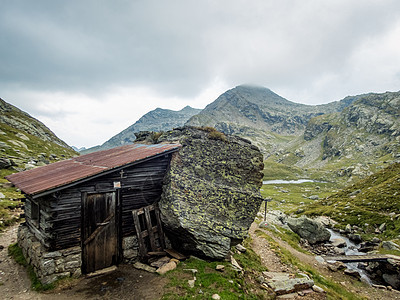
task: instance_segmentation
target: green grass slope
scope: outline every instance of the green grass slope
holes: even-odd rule
[[[381,224],[386,223],[386,229],[382,234],[382,238],[399,238],[400,230],[400,163],[394,163],[382,170],[344,189],[339,192],[319,201],[311,202],[305,209],[305,213],[309,215],[324,215],[329,216],[339,222],[342,227],[348,224],[355,225],[363,229],[364,235],[372,235]]]

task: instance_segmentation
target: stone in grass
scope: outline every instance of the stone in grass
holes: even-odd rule
[[[314,285],[314,281],[306,278],[292,278],[290,279],[279,281],[268,281],[268,285],[272,288],[277,295],[280,295],[287,294],[310,288]]]
[[[382,244],[382,248],[386,249],[387,250],[395,250],[400,251],[400,246],[397,244],[391,241],[383,241]]]
[[[237,250],[242,253],[244,253],[248,250],[243,246],[244,245],[238,244],[235,246],[236,250]]]
[[[346,269],[346,265],[343,262],[337,261],[336,262],[328,264],[328,269],[329,269],[334,272],[338,272],[337,271]]]
[[[188,283],[190,288],[194,288],[195,286],[195,279],[191,280],[188,280]]]
[[[350,234],[349,237],[349,239],[357,244],[361,243],[362,242],[362,238],[360,234]]]
[[[225,266],[223,265],[217,265],[216,268],[217,271],[223,272],[225,268]]]
[[[312,288],[315,292],[320,293],[325,293],[325,290],[322,288],[316,285],[313,285]]]
[[[313,280],[305,277],[299,278],[290,278],[293,276],[288,273],[276,272],[263,272],[263,276],[264,276],[269,287],[273,289],[275,293],[279,296],[280,295],[288,294],[311,288],[314,284]]]
[[[222,298],[217,294],[213,294],[212,297],[213,300],[219,300]]]

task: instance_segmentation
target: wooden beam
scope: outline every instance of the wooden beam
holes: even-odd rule
[[[149,206],[145,207],[144,206],[145,217],[148,230],[150,241],[150,243],[152,251],[156,251],[156,248],[154,235],[151,217],[150,218]]]

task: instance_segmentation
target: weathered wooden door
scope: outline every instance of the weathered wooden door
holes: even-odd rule
[[[82,263],[82,271],[85,273],[90,273],[116,264],[118,260],[118,237],[116,211],[116,192],[109,192],[107,193],[102,193],[90,194],[84,193],[82,199],[83,203],[82,226],[82,248],[83,252]]]

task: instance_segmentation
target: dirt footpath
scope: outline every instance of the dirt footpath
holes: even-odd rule
[[[82,278],[65,283],[58,288],[49,292],[39,293],[31,290],[31,283],[24,268],[16,263],[12,258],[8,256],[8,246],[16,242],[17,236],[18,224],[10,228],[0,235],[0,245],[4,247],[0,252],[0,299],[32,299],[51,300],[55,299],[59,300],[86,299],[142,299],[147,300],[160,299],[163,294],[163,288],[168,280],[158,275],[135,269],[130,265],[120,265],[117,270],[111,273],[92,278]]]
[[[146,300],[161,299],[167,279],[161,276],[136,269],[129,265],[120,265],[117,270],[111,273],[92,278],[80,278],[65,282],[58,288],[49,292],[39,293],[31,290],[31,284],[25,269],[16,263],[8,254],[8,246],[17,241],[17,224],[0,235],[0,246],[5,247],[0,250],[0,299],[39,299],[43,300],[104,299],[142,299]],[[352,291],[369,299],[400,299],[400,292],[384,290],[380,290],[357,283],[352,279],[339,272],[330,272],[325,264],[318,263],[313,256],[299,252],[283,241],[275,237],[270,232],[262,230],[277,241],[281,248],[285,248],[301,259],[301,261],[314,267],[324,276],[330,278],[346,286]],[[263,263],[270,271],[281,272],[296,272],[295,267],[281,263],[280,259],[269,246],[267,241],[254,233],[258,227],[254,223],[249,231],[252,238],[252,248],[260,256]],[[325,299],[325,295],[314,293],[306,296],[298,297],[292,299]]]
[[[334,281],[339,282],[349,290],[356,294],[371,300],[394,299],[400,299],[400,292],[395,290],[384,290],[371,287],[366,284],[362,284],[349,276],[344,275],[342,272],[332,272],[327,267],[327,263],[320,263],[316,261],[315,256],[306,254],[298,251],[290,246],[289,244],[276,237],[268,231],[263,229],[260,229],[262,231],[270,236],[278,243],[280,247],[288,250],[302,262],[318,270],[321,275]],[[256,223],[253,223],[250,229],[250,234],[253,240],[252,249],[260,256],[263,263],[270,271],[285,272],[291,272],[296,271],[294,267],[283,264],[272,249],[270,249],[266,240],[256,235],[255,230],[259,229]],[[303,297],[298,297],[298,299],[306,299]]]

